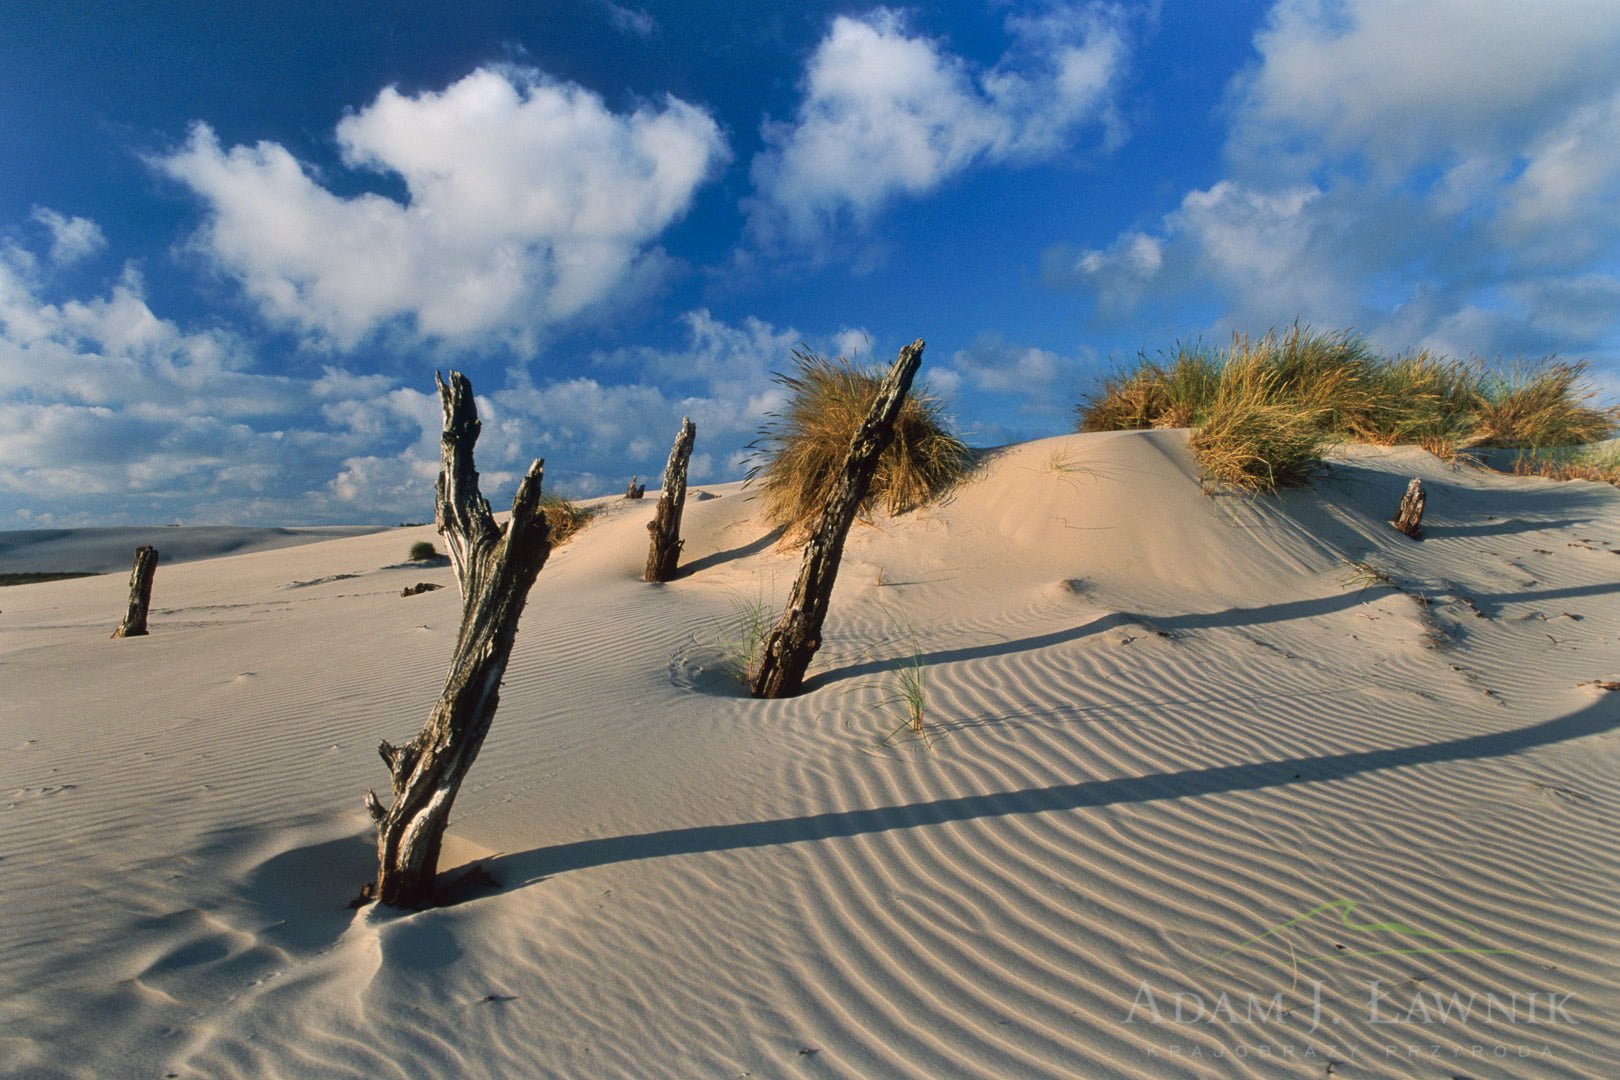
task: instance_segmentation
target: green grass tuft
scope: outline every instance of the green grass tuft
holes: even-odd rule
[[[433,561],[439,558],[440,554],[433,543],[429,541],[417,541],[410,546],[408,560],[415,562],[426,562]]]

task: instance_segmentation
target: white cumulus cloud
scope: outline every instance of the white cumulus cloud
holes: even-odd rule
[[[45,226],[51,234],[50,260],[57,265],[69,265],[96,253],[106,246],[106,238],[99,225],[93,220],[77,216],[69,217],[47,207],[35,207],[31,215],[33,220]]]
[[[837,16],[811,58],[802,82],[803,98],[792,121],[766,123],[762,130],[767,146],[751,166],[757,195],[750,205],[752,228],[760,238],[808,242],[846,219],[860,226],[892,199],[923,194],[978,163],[1030,162],[1064,150],[1084,125],[1100,122],[1114,142],[1123,130],[1113,108],[1113,95],[1128,53],[1125,17],[1113,6],[1056,4],[1036,14],[1014,15],[1006,23],[1014,44],[994,67],[979,70],[940,42],[911,32],[902,14],[882,7],[862,17]]]
[[[720,130],[708,112],[672,97],[626,114],[614,113],[595,93],[529,69],[484,67],[440,91],[409,95],[391,87],[337,125],[336,141],[348,168],[398,176],[409,194],[404,202],[376,194],[338,195],[276,142],[224,148],[206,123],[195,124],[186,144],[156,163],[203,198],[208,213],[197,242],[241,286],[267,318],[344,349],[394,320],[423,337],[464,345],[495,340],[527,346],[536,331],[580,315],[646,268],[657,236],[688,209],[695,191],[728,154]]]

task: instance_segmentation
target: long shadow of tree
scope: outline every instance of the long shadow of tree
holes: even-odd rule
[[[1095,636],[1118,626],[1139,625],[1168,632],[1257,626],[1330,614],[1356,607],[1372,598],[1365,589],[1313,599],[1288,601],[1249,608],[1231,608],[1216,612],[1151,617],[1130,612],[1110,612],[1082,625],[1018,639],[923,653],[919,658],[926,665],[990,658],[1063,645]],[[1470,593],[1469,597],[1485,615],[1497,615],[1504,605],[1597,596],[1620,592],[1620,581],[1590,585],[1492,594]],[[854,678],[893,671],[894,659],[874,659],[819,672],[806,682],[809,690]]]
[[[495,877],[512,884],[527,884],[557,873],[648,858],[746,849],[919,828],[952,822],[1057,812],[1127,803],[1145,803],[1240,791],[1257,791],[1301,783],[1339,780],[1376,771],[1509,755],[1544,746],[1620,729],[1620,702],[1603,699],[1570,715],[1518,729],[1412,746],[1194,769],[1138,777],[1091,781],[890,806],[736,824],[682,828],[565,844],[497,857],[488,864]]]

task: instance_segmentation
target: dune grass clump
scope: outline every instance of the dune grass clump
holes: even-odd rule
[[[417,541],[411,545],[408,555],[409,562],[429,562],[438,559],[440,554],[433,543],[429,541]]]
[[[1089,396],[1080,408],[1079,431],[1097,431],[1195,426],[1207,412],[1219,382],[1222,361],[1219,355],[1197,345],[1178,347],[1172,359],[1157,361],[1141,356],[1135,369],[1106,378],[1100,392]]]
[[[1522,454],[1512,463],[1513,474],[1525,476],[1536,476],[1559,480],[1588,480],[1620,486],[1620,444],[1608,442],[1597,445],[1582,447],[1565,447]]]
[[[1475,420],[1476,445],[1494,447],[1522,447],[1535,449],[1581,445],[1604,440],[1615,430],[1615,411],[1595,408],[1586,403],[1595,395],[1584,382],[1586,362],[1572,363],[1549,360],[1536,365],[1489,373],[1483,379]]]
[[[747,481],[760,483],[766,516],[772,524],[784,526],[787,538],[801,538],[809,531],[826,500],[855,433],[875,399],[885,373],[875,368],[859,367],[842,357],[830,358],[795,349],[793,372],[776,375],[776,381],[789,391],[789,400],[781,412],[775,414],[752,445],[757,458]],[[949,430],[940,403],[923,386],[913,385],[897,418],[893,442],[880,458],[862,514],[878,509],[896,515],[935,500],[965,475],[971,460],[966,445]]]
[[[539,506],[547,521],[550,531],[550,543],[554,546],[563,544],[579,533],[595,515],[596,509],[583,507],[560,495],[542,495]]]
[[[1207,480],[1245,492],[1262,492],[1303,483],[1319,464],[1327,438],[1323,419],[1326,407],[1298,399],[1283,374],[1263,349],[1230,359],[1222,369],[1219,385],[1200,426],[1195,430],[1190,444]]]
[[[1616,428],[1617,411],[1588,405],[1593,393],[1584,380],[1586,364],[1549,360],[1501,371],[1420,351],[1392,358],[1377,355],[1357,334],[1317,334],[1297,324],[1284,333],[1271,332],[1256,340],[1238,334],[1226,351],[1180,348],[1171,361],[1140,358],[1135,368],[1107,376],[1099,393],[1087,396],[1079,409],[1078,431],[1187,426],[1195,429],[1192,446],[1208,479],[1251,492],[1303,481],[1329,444],[1340,441],[1417,445],[1448,461],[1473,446],[1545,448],[1578,446],[1606,439]]]
[[[1458,448],[1471,443],[1481,398],[1483,373],[1481,367],[1421,351],[1372,364],[1367,371],[1369,407],[1347,425],[1346,434],[1356,439],[1379,445],[1419,445],[1447,461],[1455,458]]]

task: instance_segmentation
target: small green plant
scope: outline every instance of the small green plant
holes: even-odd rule
[[[768,603],[762,590],[752,598],[736,595],[732,599],[732,613],[720,643],[725,665],[745,686],[751,686],[764,656],[765,642],[773,626]]]
[[[410,546],[408,558],[412,562],[426,562],[433,561],[439,558],[440,554],[433,543],[429,541],[417,541]]]
[[[900,706],[904,717],[901,723],[879,741],[879,746],[888,746],[900,733],[908,730],[923,741],[925,747],[931,749],[931,737],[927,725],[928,715],[927,664],[919,649],[914,646],[909,656],[898,662],[893,670],[893,693],[881,703]]]

